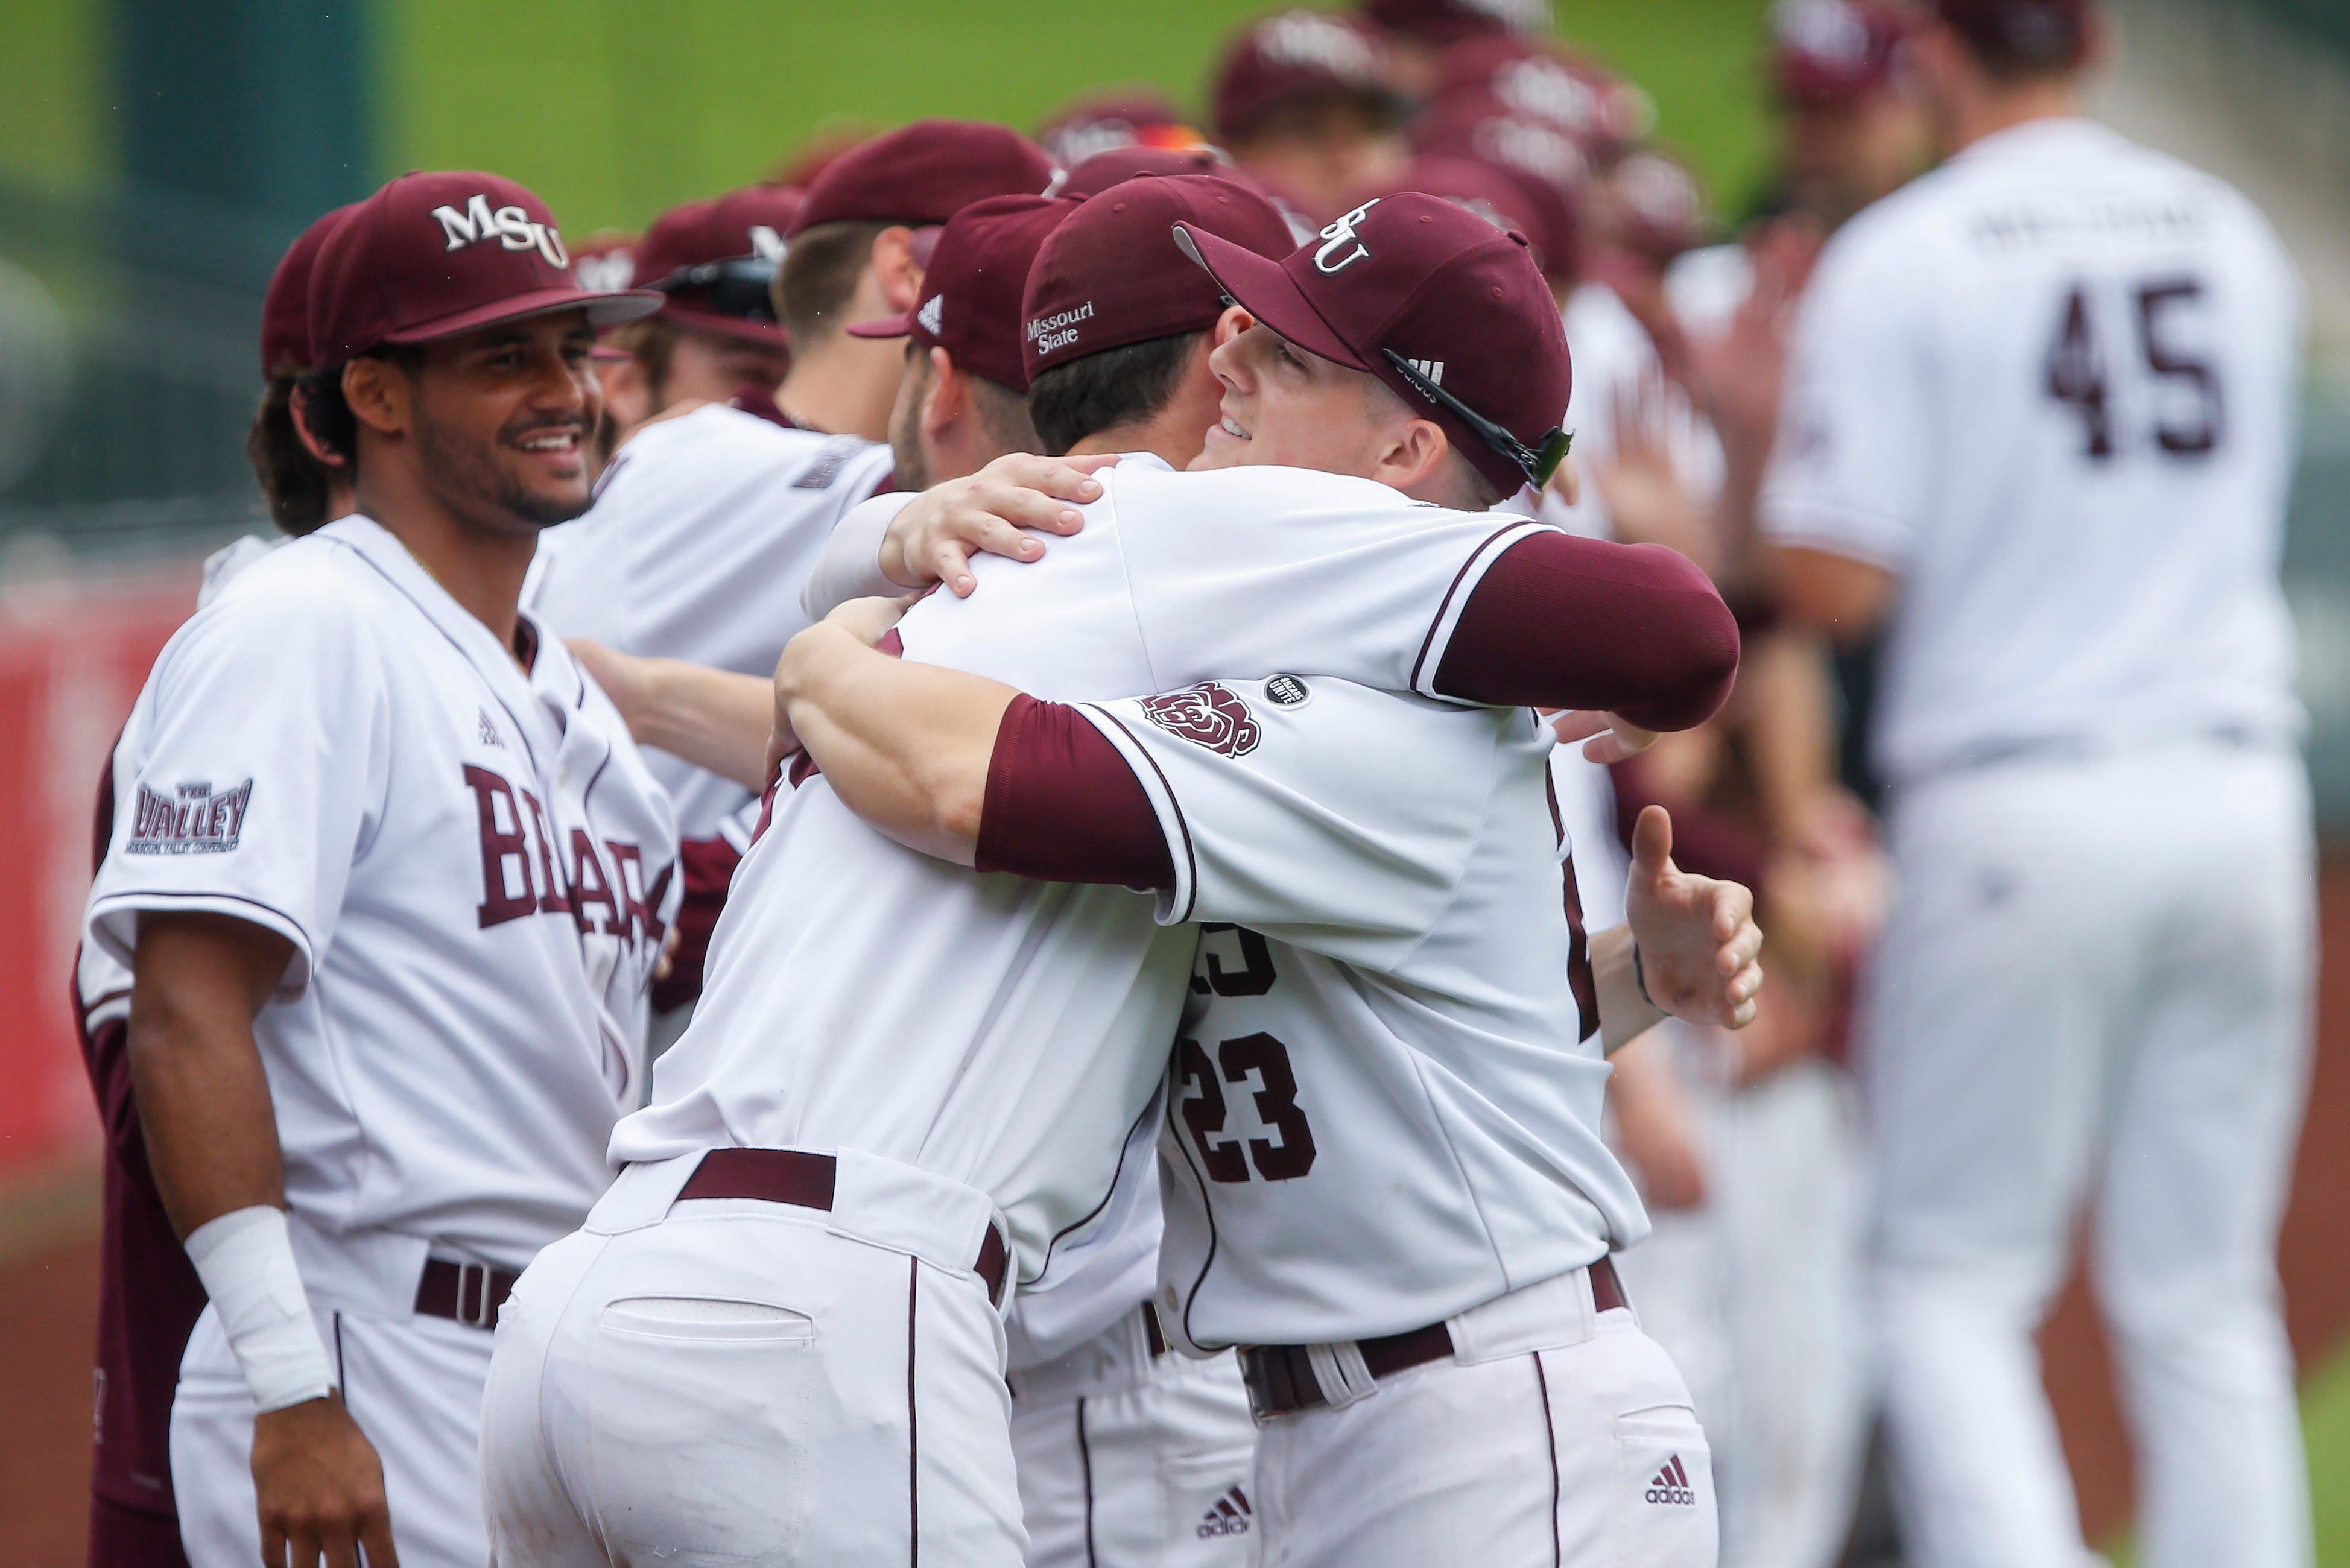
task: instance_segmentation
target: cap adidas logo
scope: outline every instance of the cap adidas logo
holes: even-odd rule
[[[1695,1506],[1697,1499],[1681,1459],[1676,1453],[1652,1478],[1646,1493],[1646,1501],[1654,1504]]]
[[[1432,384],[1440,386],[1446,369],[1446,362],[1423,359],[1409,358],[1407,363]]]
[[[1214,1506],[1204,1514],[1194,1533],[1199,1539],[1210,1539],[1246,1534],[1249,1531],[1253,1510],[1241,1485],[1234,1485],[1217,1501]]]
[[[943,296],[935,295],[922,304],[917,314],[917,319],[924,329],[934,337],[940,332],[942,321]]]

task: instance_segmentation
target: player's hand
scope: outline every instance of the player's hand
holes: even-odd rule
[[[1644,752],[1656,742],[1659,733],[1632,725],[1611,712],[1575,710],[1546,714],[1561,743],[1584,742],[1583,754],[1588,761],[1604,765],[1625,761]]]
[[[976,586],[968,566],[973,553],[986,553],[1030,563],[1041,558],[1046,546],[1025,529],[1068,536],[1081,531],[1084,517],[1075,507],[1098,499],[1103,489],[1093,474],[1118,461],[1114,454],[1057,459],[1014,452],[996,459],[972,475],[931,487],[900,511],[889,528],[879,554],[879,566],[889,580],[911,589],[942,582],[960,597],[967,597]]]
[[[1648,996],[1658,1008],[1684,1021],[1739,1029],[1754,1019],[1762,977],[1759,958],[1763,935],[1752,918],[1752,894],[1742,885],[1682,872],[1671,862],[1671,818],[1662,806],[1646,806],[1635,824],[1632,864],[1627,888],[1627,910]]]
[[[397,1562],[380,1461],[337,1393],[256,1417],[251,1462],[255,1482],[265,1563],[312,1568],[322,1560],[332,1568],[359,1568],[362,1550],[368,1568],[396,1568]]]
[[[672,923],[665,933],[660,951],[656,957],[652,977],[655,982],[666,981],[673,972],[676,955],[681,944],[681,929]]]

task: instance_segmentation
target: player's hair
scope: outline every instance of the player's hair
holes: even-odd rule
[[[1152,338],[1086,355],[1038,372],[1027,393],[1027,410],[1044,455],[1060,456],[1079,441],[1100,431],[1153,418],[1172,400],[1196,347],[1207,334],[1195,331]]]
[[[307,372],[297,382],[306,427],[321,446],[344,461],[355,483],[359,476],[359,460],[357,420],[342,392],[342,366],[337,365]],[[384,358],[413,376],[425,361],[426,350],[423,345],[384,345],[361,357]]]
[[[665,390],[676,348],[683,329],[657,315],[621,326],[612,332],[613,346],[632,355],[640,367],[656,409],[665,403]]]
[[[843,317],[871,255],[873,241],[892,224],[876,221],[843,220],[816,224],[793,237],[770,287],[777,317],[796,344],[803,347],[833,336],[845,324]]]
[[[1381,94],[1335,88],[1330,92],[1273,107],[1243,126],[1231,128],[1226,139],[1232,149],[1252,148],[1266,143],[1285,142],[1320,143],[1349,133],[1357,135],[1381,134],[1395,130],[1402,119],[1400,102]]]
[[[975,374],[968,378],[973,410],[991,445],[1001,453],[1036,451],[1040,438],[1032,420],[1026,395]]]
[[[1956,34],[1978,66],[1996,81],[2011,86],[2067,76],[2081,67],[2088,55],[2089,7],[2007,5],[1939,8],[1941,18]]]
[[[297,429],[295,401],[299,379],[288,370],[270,378],[247,436],[245,450],[274,524],[286,535],[300,537],[328,522],[335,474],[305,446]]]

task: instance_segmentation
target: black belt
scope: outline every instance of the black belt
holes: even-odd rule
[[[678,1194],[679,1200],[708,1199],[744,1199],[776,1202],[829,1212],[834,1206],[837,1163],[834,1156],[795,1150],[729,1147],[707,1151]],[[987,1287],[991,1301],[1000,1304],[1009,1263],[1008,1247],[999,1228],[992,1220],[972,1267]]]
[[[452,1320],[474,1328],[494,1328],[499,1310],[519,1279],[519,1273],[482,1263],[429,1258],[424,1266],[412,1309],[418,1314]]]
[[[1309,1345],[1250,1345],[1240,1350],[1240,1362],[1254,1414],[1261,1418],[1286,1416],[1328,1403],[1312,1366]],[[1400,1334],[1357,1341],[1365,1366],[1376,1380],[1454,1355],[1455,1350],[1447,1324],[1440,1322]],[[1627,1303],[1610,1258],[1603,1257],[1587,1267],[1595,1309],[1601,1312],[1625,1307]]]

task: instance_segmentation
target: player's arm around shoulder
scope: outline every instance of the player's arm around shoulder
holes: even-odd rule
[[[1042,558],[1047,547],[1039,534],[1070,536],[1085,526],[1082,509],[1103,499],[1106,485],[1094,476],[1118,462],[1115,455],[1057,459],[1013,452],[994,460],[978,472],[913,494],[888,493],[864,500],[843,517],[803,592],[802,609],[817,620],[853,597],[884,597],[942,583],[961,597],[975,590],[971,560],[982,553],[1030,563]]]

